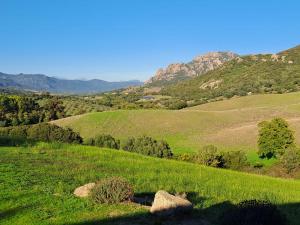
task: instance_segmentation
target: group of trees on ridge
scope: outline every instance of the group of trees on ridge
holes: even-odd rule
[[[14,126],[23,125],[35,124],[43,122],[47,122],[53,120],[65,117],[64,108],[62,101],[58,98],[54,97],[52,98],[48,98],[42,107],[36,100],[30,97],[11,95],[0,95],[0,127]]]

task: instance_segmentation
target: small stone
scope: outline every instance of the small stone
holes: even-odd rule
[[[88,197],[92,189],[94,188],[95,184],[96,183],[89,183],[87,184],[86,184],[77,188],[74,190],[74,194],[75,196],[85,198],[83,197]]]

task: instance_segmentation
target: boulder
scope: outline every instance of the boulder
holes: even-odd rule
[[[193,206],[191,202],[181,197],[172,195],[165,191],[159,190],[155,195],[154,201],[150,210],[151,213],[154,214],[161,216],[170,216],[191,211],[193,208]]]
[[[74,191],[74,195],[78,197],[88,197],[92,189],[94,188],[95,184],[96,183],[89,183],[87,184],[86,184],[75,189]]]

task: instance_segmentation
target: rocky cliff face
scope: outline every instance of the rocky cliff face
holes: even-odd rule
[[[188,63],[180,63],[170,64],[167,68],[158,70],[155,75],[145,83],[150,84],[157,82],[164,82],[173,81],[177,79],[184,79],[194,77],[201,75],[222,65],[223,63],[238,57],[238,55],[234,53],[230,52],[211,52],[204,55],[198,56]]]

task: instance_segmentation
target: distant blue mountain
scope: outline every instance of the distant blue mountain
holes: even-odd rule
[[[68,80],[55,78],[40,74],[19,74],[15,75],[2,73],[0,71],[0,88],[12,88],[22,90],[41,91],[45,91],[53,93],[77,94],[92,93],[96,93],[110,91],[117,89],[124,88],[132,86],[139,86],[143,84],[141,81],[136,80],[115,82],[110,82],[96,79],[84,81],[85,80]]]

